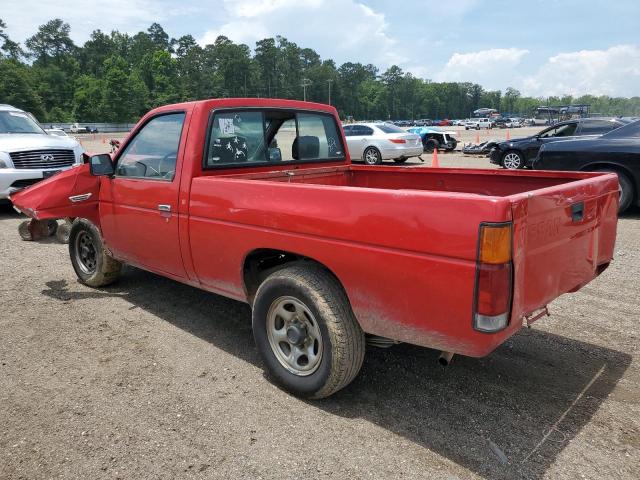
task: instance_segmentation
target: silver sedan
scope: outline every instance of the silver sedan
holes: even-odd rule
[[[402,163],[411,157],[417,157],[423,153],[423,146],[420,136],[413,134],[393,125],[386,123],[358,123],[343,126],[350,155],[352,160],[362,159],[368,165],[376,165],[381,164],[383,160],[393,159],[397,163]]]

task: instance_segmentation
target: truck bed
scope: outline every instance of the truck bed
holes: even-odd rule
[[[596,277],[611,262],[617,226],[618,186],[616,175],[572,172],[517,171],[346,166],[197,177],[192,180],[189,213],[191,244],[208,246],[192,249],[198,277],[206,287],[243,300],[246,296],[237,262],[257,248],[291,252],[327,265],[345,287],[356,316],[365,332],[417,344],[473,356],[484,356],[522,326],[523,318],[565,293],[576,290]],[[510,326],[503,331],[489,336],[470,328],[480,224],[510,222],[513,230],[513,293]]]
[[[477,195],[503,197],[555,186],[593,177],[594,174],[578,172],[519,171],[515,173],[509,170],[434,169],[417,167],[367,167],[352,166],[325,169],[320,168],[232,175],[233,177],[257,180],[348,187],[394,190],[413,190],[439,192],[467,193]]]

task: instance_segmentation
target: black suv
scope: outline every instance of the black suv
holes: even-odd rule
[[[629,123],[627,119],[611,118],[584,118],[565,121],[556,124],[543,130],[534,136],[513,139],[499,143],[490,152],[490,162],[508,169],[518,169],[531,166],[532,162],[536,157],[541,146],[546,143],[578,136],[601,135]]]

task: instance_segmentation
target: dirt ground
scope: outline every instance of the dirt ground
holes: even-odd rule
[[[154,479],[158,478],[285,479],[315,478],[492,479],[636,479],[640,470],[640,281],[640,209],[620,218],[615,260],[609,269],[578,293],[566,295],[549,306],[553,315],[516,335],[485,359],[456,357],[447,369],[436,364],[437,351],[404,345],[385,350],[369,349],[361,374],[351,385],[326,401],[300,401],[275,387],[265,379],[251,334],[249,307],[134,268],[127,268],[118,284],[98,290],[79,285],[69,262],[67,247],[53,241],[21,242],[16,231],[21,218],[8,207],[0,208],[0,479]],[[488,160],[449,154],[440,156],[441,165],[488,167]]]

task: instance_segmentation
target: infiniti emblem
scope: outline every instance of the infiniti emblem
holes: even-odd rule
[[[47,162],[55,160],[54,159],[54,155],[50,154],[43,154],[39,156],[42,161],[47,161]]]

